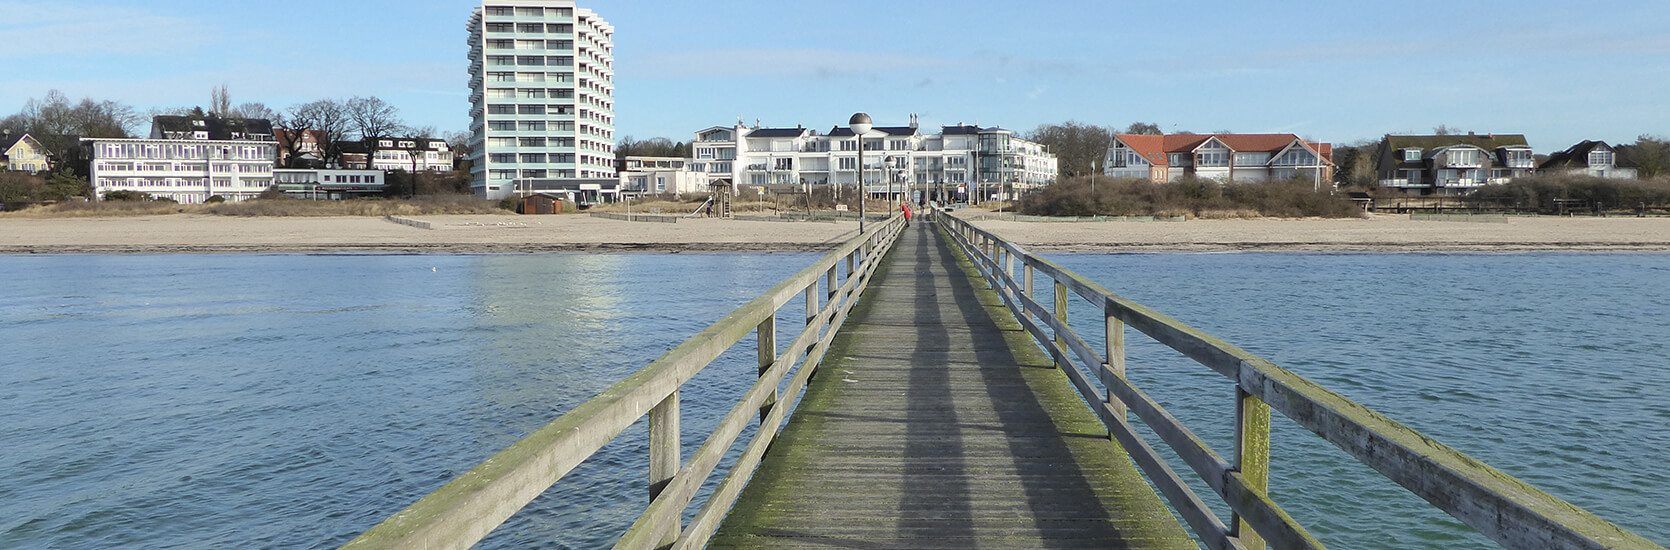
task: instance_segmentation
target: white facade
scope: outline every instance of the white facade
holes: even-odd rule
[[[122,139],[91,138],[82,140],[92,146],[90,177],[96,197],[102,200],[110,191],[135,191],[185,204],[202,203],[215,194],[233,202],[253,198],[272,185],[277,144],[270,142],[198,140],[184,139]]]
[[[274,170],[274,183],[287,195],[300,198],[337,200],[350,197],[371,195],[381,193],[386,183],[386,174],[383,170],[349,169],[290,169],[280,168]]]
[[[863,179],[870,194],[904,193],[907,189],[931,189],[965,193],[975,189],[984,198],[1005,198],[1052,182],[1057,174],[1055,157],[1041,145],[1016,137],[1008,130],[961,125],[943,127],[939,134],[925,134],[914,124],[901,127],[875,127],[863,137]],[[859,141],[848,127],[835,127],[826,135],[807,128],[763,128],[738,125],[731,127],[711,127],[695,133],[689,169],[706,174],[709,180],[729,179],[738,185],[801,185],[805,187],[828,185],[856,187],[859,176]]]
[[[384,171],[401,170],[413,173],[424,171],[451,171],[453,166],[453,154],[445,141],[432,139],[386,138],[378,140],[378,148],[372,159],[371,169]]]
[[[521,189],[534,189],[538,181],[615,178],[614,145],[612,43],[613,27],[590,10],[577,8],[573,0],[485,0],[468,22],[472,127],[472,187],[477,195],[496,200]]]
[[[709,191],[707,174],[693,171],[693,164],[688,158],[668,157],[630,156],[625,159],[625,167],[620,173],[621,192],[635,196],[666,194],[680,195]]]

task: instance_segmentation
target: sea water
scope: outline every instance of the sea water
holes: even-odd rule
[[[0,256],[0,496],[0,548],[103,548],[336,547],[628,374],[812,261],[809,254],[546,254],[542,255],[260,255]],[[1663,545],[1670,541],[1670,481],[1661,465],[1670,460],[1670,254],[1178,254],[1054,255],[1064,264],[1125,295],[1252,351]],[[1277,414],[1271,485],[1276,500],[1327,543],[1338,548],[1488,548],[1494,546]],[[590,548],[608,545],[644,505],[645,458],[641,425],[588,461],[483,543],[484,548]],[[1224,454],[1231,448],[1233,388],[1228,381],[1132,333],[1129,376]],[[754,377],[752,343],[746,340],[693,381],[683,399],[686,456]],[[1086,335],[1099,334],[1095,313],[1075,305],[1074,324]]]

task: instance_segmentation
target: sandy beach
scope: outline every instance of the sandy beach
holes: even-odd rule
[[[160,216],[84,218],[0,217],[0,254],[83,253],[519,253],[563,251],[624,252],[812,252],[825,250],[856,235],[857,222],[777,222],[682,218],[677,224],[632,222],[577,215],[539,216],[491,215],[417,216],[433,229],[406,226],[375,217],[233,217],[179,214]],[[980,220],[976,224],[1038,251],[1099,252],[1134,251],[1344,251],[1389,252],[1473,251],[1504,252],[1544,250],[1599,251],[1670,251],[1670,218],[1510,218],[1500,223],[1411,220],[1408,215],[1383,215],[1365,219],[1315,219],[1191,220],[1184,222],[1109,222],[1053,223]],[[958,213],[978,216],[978,210]]]

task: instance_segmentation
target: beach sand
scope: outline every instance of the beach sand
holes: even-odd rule
[[[1184,222],[1103,222],[1053,223],[977,220],[974,225],[1036,251],[1102,252],[1137,251],[1238,251],[1441,252],[1445,251],[1506,252],[1549,250],[1588,251],[1670,251],[1670,218],[1594,217],[1498,217],[1493,224],[1482,221],[1436,221],[1414,220],[1408,215],[1375,215],[1366,219],[1261,219],[1191,220]]]
[[[233,217],[179,214],[160,216],[85,218],[42,218],[0,217],[0,253],[521,253],[557,251],[738,252],[813,252],[826,250],[856,235],[857,222],[777,222],[683,218],[675,224],[620,221],[583,216],[447,215],[414,217],[432,224],[433,229],[421,229],[373,217]],[[1381,215],[1366,219],[1280,219],[1054,223],[978,220],[975,224],[1037,251],[1102,252],[1135,251],[1350,251],[1383,252],[1576,250],[1580,251],[1670,251],[1670,218],[1508,218],[1505,223],[1417,221],[1406,215]],[[978,209],[957,213],[978,216]]]

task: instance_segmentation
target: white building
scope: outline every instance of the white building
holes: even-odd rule
[[[423,138],[381,138],[376,140],[376,153],[368,154],[370,139],[363,142],[350,142],[341,144],[344,168],[381,170],[386,171],[401,170],[411,173],[426,171],[450,171],[453,167],[453,155],[449,145],[443,140]],[[367,156],[372,156],[368,167]]]
[[[571,180],[615,179],[614,146],[612,43],[613,27],[589,10],[577,8],[573,0],[486,0],[473,13],[468,22],[472,129],[472,187],[477,195],[496,200],[512,193],[529,193],[575,185]]]
[[[381,170],[353,169],[292,169],[280,168],[274,170],[274,184],[287,195],[298,198],[335,200],[381,194],[386,184],[386,173]]]
[[[688,159],[672,157],[629,156],[625,160],[623,169],[620,173],[621,192],[635,196],[666,194],[679,195],[709,191],[707,174],[694,171],[692,162]]]
[[[1537,169],[1538,174],[1577,174],[1603,178],[1626,179],[1633,179],[1637,177],[1637,168],[1620,158],[1614,147],[1603,141],[1584,140],[1567,149],[1550,155]]]
[[[139,139],[85,138],[92,152],[90,178],[97,198],[101,200],[111,191],[133,191],[186,204],[201,203],[216,195],[233,202],[253,198],[272,185],[277,143],[269,141],[174,139]]]
[[[1010,130],[965,125],[943,126],[938,134],[923,133],[913,117],[910,126],[873,127],[863,139],[863,179],[870,194],[880,196],[913,190],[926,192],[925,196],[1011,198],[1028,189],[1046,185],[1056,178],[1056,158],[1041,145],[1016,137]],[[695,133],[689,169],[706,175],[709,180],[728,179],[738,185],[800,185],[806,188],[831,185],[855,189],[859,178],[859,142],[850,128],[837,126],[824,135],[807,128],[765,128],[740,125],[730,127],[714,126]]]

